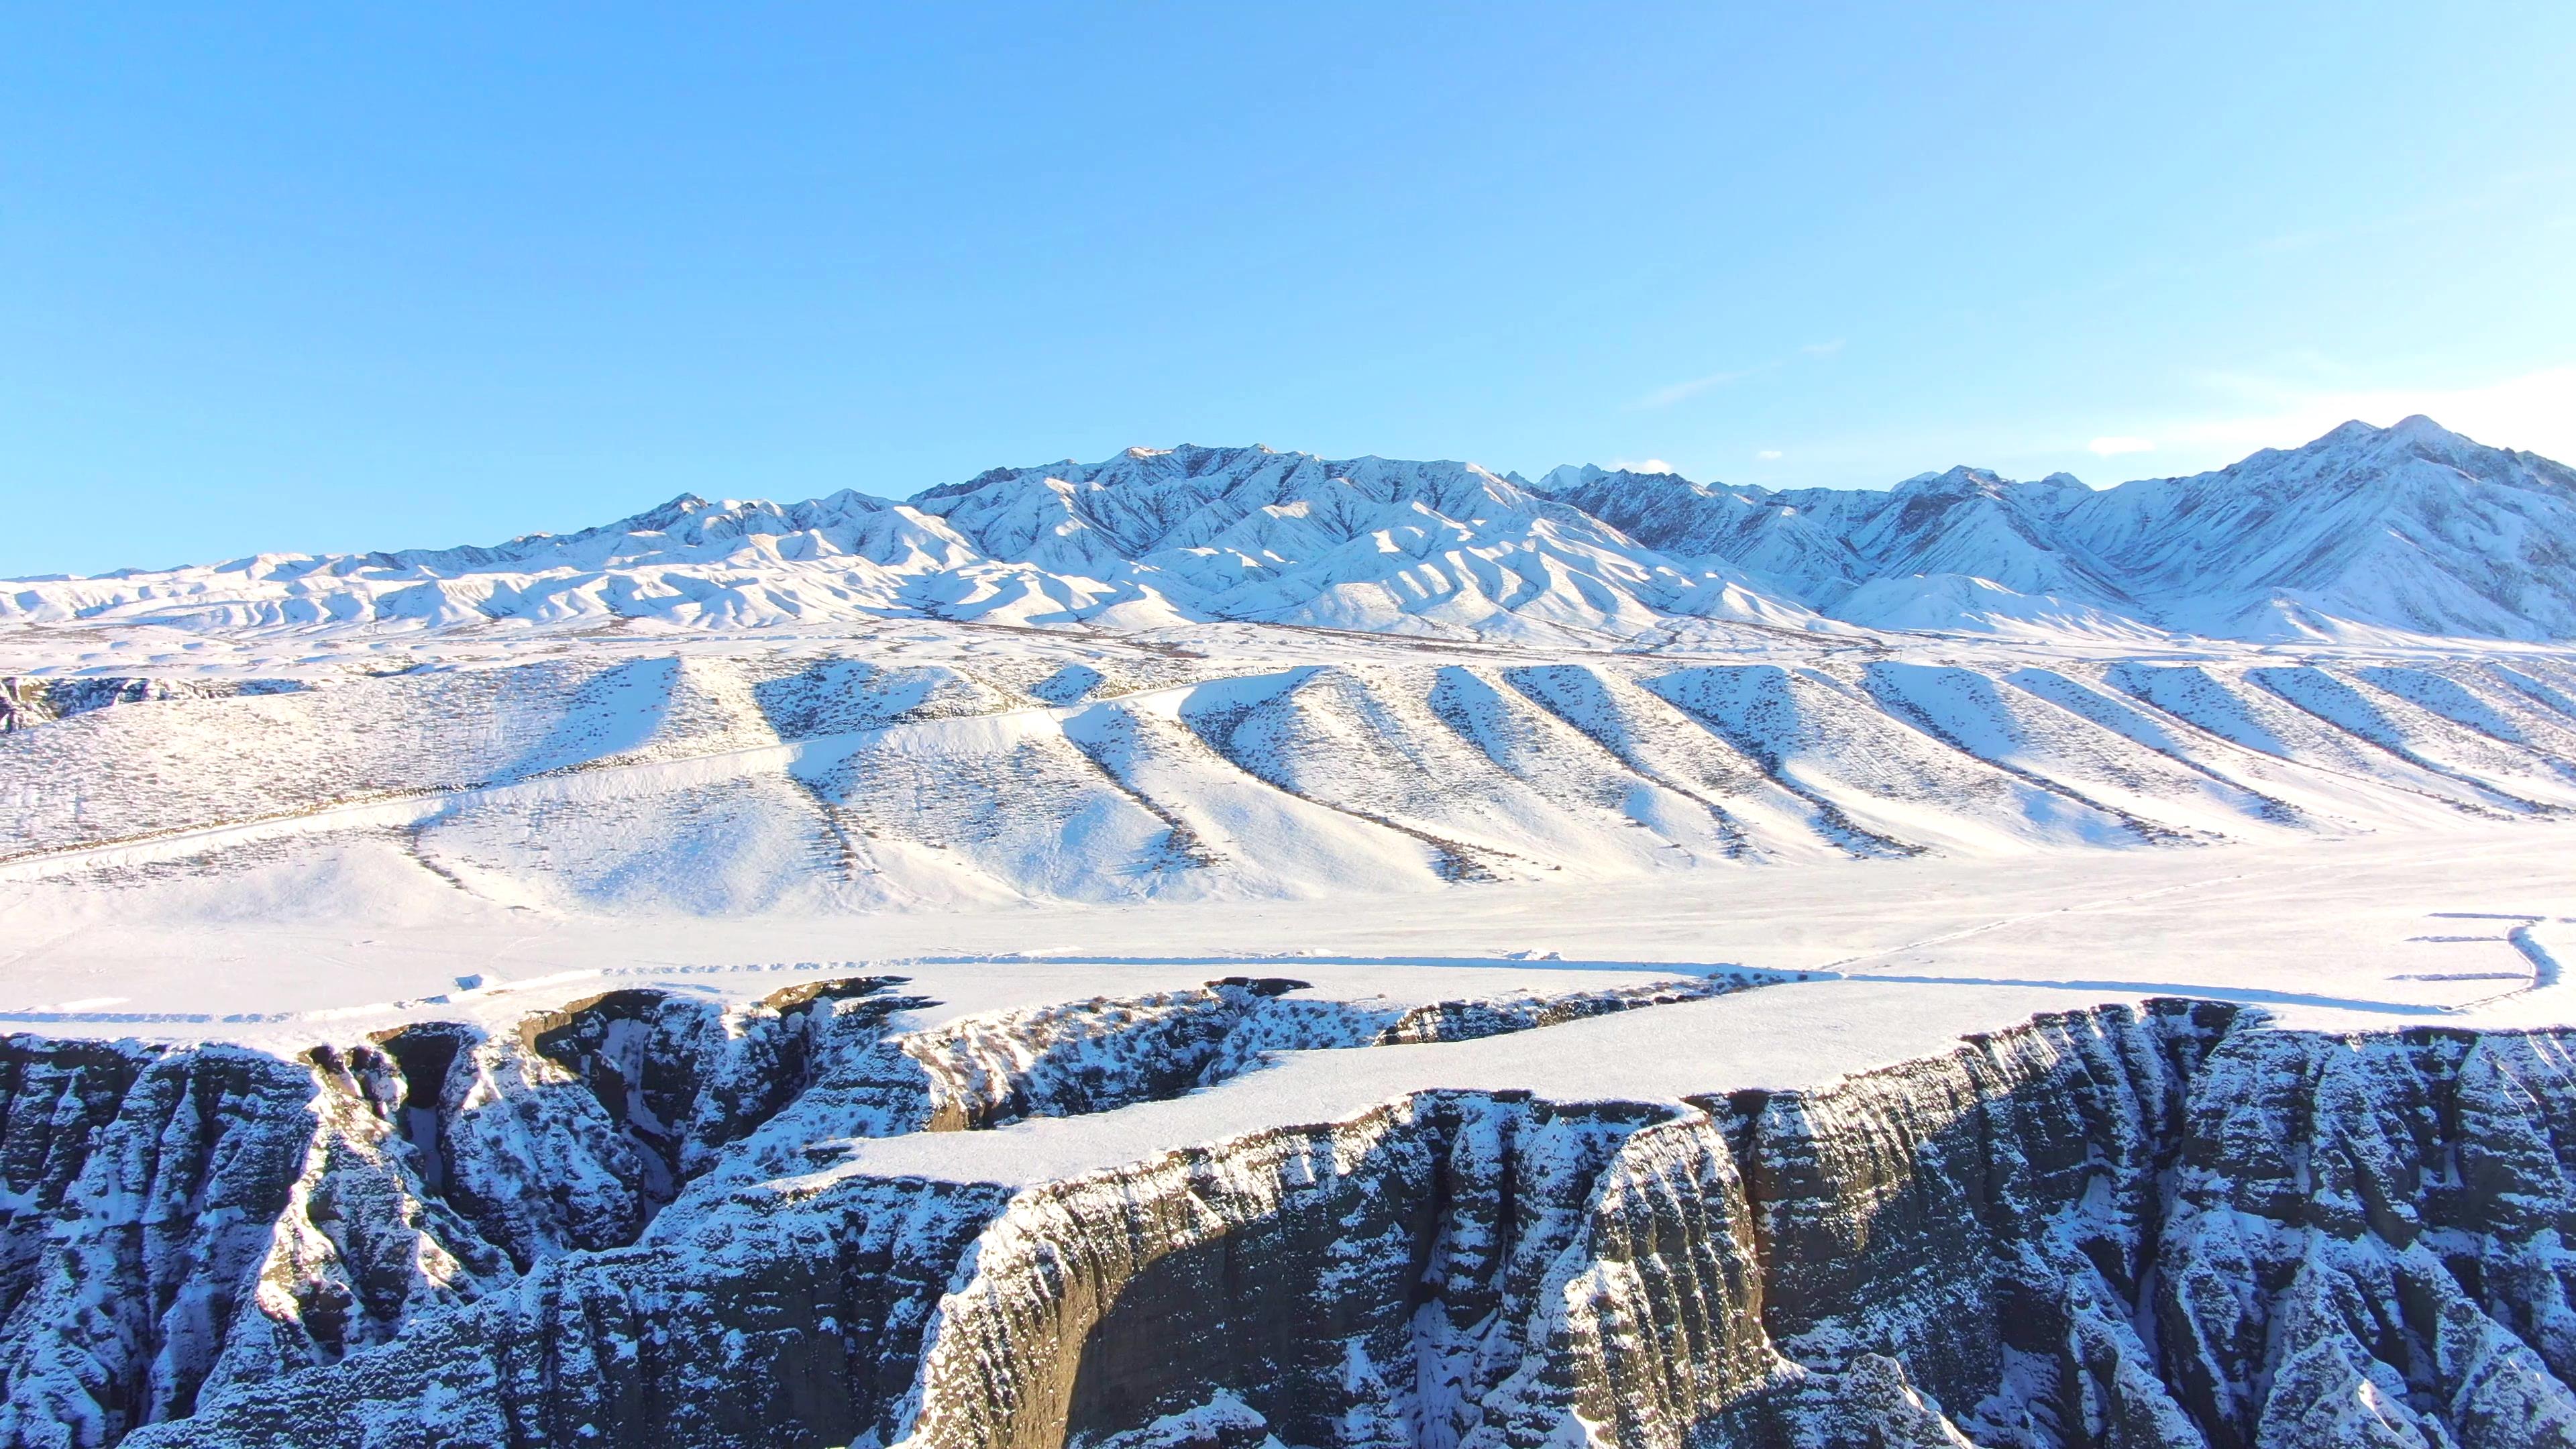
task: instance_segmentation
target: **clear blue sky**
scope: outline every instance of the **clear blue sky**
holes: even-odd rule
[[[2418,407],[2497,444],[2576,451],[2576,4],[1911,6],[913,6],[13,5],[0,12],[0,574],[154,566],[258,550],[438,545],[603,522],[681,491],[794,499],[848,486],[895,495],[991,467],[1185,441],[1472,459],[1500,469],[1660,459],[1702,479],[1873,486],[1954,461],[2106,481],[2205,468],[2359,413],[2382,423]]]

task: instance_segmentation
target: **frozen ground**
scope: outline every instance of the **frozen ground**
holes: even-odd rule
[[[2576,953],[2576,599],[2560,561],[2576,531],[2576,473],[2413,421],[2334,434],[2218,473],[2102,491],[1954,468],[1879,491],[1787,495],[1576,468],[1533,482],[1463,465],[1193,447],[991,473],[893,505],[852,493],[791,505],[683,500],[597,529],[479,548],[307,557],[14,583],[0,597],[0,1026],[59,1035],[238,1039],[288,1052],[430,1018],[500,1024],[608,988],[651,985],[738,1002],[821,976],[895,972],[930,1001],[913,1024],[1249,974],[1294,975],[1318,995],[1411,1002],[1744,969],[1787,984],[1494,1041],[1368,1054],[1325,1053],[1240,1104],[1401,1091],[1432,1076],[1648,1094],[1836,1075],[2063,1005],[2183,993],[2253,1004],[2297,1026],[2530,1025],[2576,1017],[2558,975]]]
[[[1836,991],[1865,1041],[1895,1017],[1955,1034],[2027,1015],[2032,989],[2102,1000],[2186,993],[2261,1004],[2291,1023],[2356,1028],[2432,1020],[2510,1026],[2576,1018],[2576,991],[2557,984],[2557,963],[2576,956],[2576,830],[2556,821],[2507,823],[2414,836],[1978,861],[1918,859],[1680,875],[1665,881],[1573,886],[1535,882],[1333,902],[1245,902],[720,919],[571,917],[497,907],[456,892],[398,916],[336,911],[302,919],[209,919],[197,893],[175,888],[164,902],[50,882],[0,884],[1,1022],[20,1030],[298,1042],[435,1016],[503,1020],[611,986],[656,984],[746,998],[815,976],[893,971],[953,1013],[1168,988],[1241,972],[1293,975],[1338,993],[1418,999],[1654,973],[1735,967],[1873,982],[1869,993]]]
[[[2576,1441],[2576,1351],[2553,1222],[2573,1221],[2576,986],[2576,473],[2412,423],[2106,493],[1957,469],[1866,495],[1776,495],[1580,469],[1531,484],[1467,467],[1197,448],[995,474],[911,500],[672,505],[602,529],[481,549],[301,558],[17,585],[0,594],[0,1299],[0,1446],[318,1443],[560,1442],[1018,1444],[1687,1442],[1673,1426],[1770,1423],[1772,1444],[1997,1443],[2346,1445],[2353,1413],[2477,1449]],[[1590,1391],[1637,1366],[1698,1396]]]

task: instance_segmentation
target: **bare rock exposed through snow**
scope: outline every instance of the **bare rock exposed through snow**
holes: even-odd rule
[[[556,1076],[526,1070],[493,1089],[535,1103],[517,1138],[542,1181],[612,1174],[654,1213],[615,1241],[546,1240],[526,1262],[510,1255],[513,1219],[429,1164],[474,1106],[453,1084],[509,1056],[459,1041],[435,1129],[413,1119],[402,1061],[427,1062],[418,1039],[379,1060],[13,1039],[5,1150],[10,1189],[7,1443],[160,1445],[529,1443],[1055,1445],[1257,1443],[1531,1446],[1577,1437],[1634,1446],[1915,1444],[2324,1446],[2363,1442],[2504,1446],[2576,1442],[2575,1341],[2557,1236],[2576,1208],[2576,1064],[2563,1033],[2412,1029],[2360,1036],[2283,1030],[2241,1007],[2170,1000],[2050,1014],[1935,1054],[1807,1087],[1733,1090],[1712,1062],[1705,1095],[1590,1103],[1494,1089],[1411,1090],[1340,1121],[1280,1124],[1058,1179],[1019,1183],[883,1175],[843,1157],[848,1132],[933,1132],[932,1097],[1000,1068],[1079,1130],[1120,1116],[1117,1039],[1209,1013],[1249,1018],[1300,999],[1289,982],[1216,982],[1200,1000],[1095,1001],[912,1036],[888,1031],[889,982],[774,1004],[708,1038],[633,1030],[672,1003],[596,1000],[530,1019],[524,1037]],[[747,1042],[806,1039],[805,1083],[749,1127],[707,1107]],[[686,1183],[666,1190],[613,1103],[692,1125]],[[893,1116],[895,1058],[965,1072]],[[1453,1022],[1509,1007],[1462,1002],[1435,1016]]]

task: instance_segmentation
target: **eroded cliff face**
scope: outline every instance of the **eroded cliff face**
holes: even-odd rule
[[[1675,1122],[1670,1111],[1624,1103],[1558,1107],[1513,1095],[1438,1093],[1415,1096],[1330,1128],[1288,1128],[1021,1195],[985,1234],[928,1343],[911,1445],[1033,1448],[1117,1442],[1219,1404],[1291,1444],[1513,1443],[1563,1423],[1577,1402],[1654,1404],[1668,1375],[1733,1382],[1763,1374],[1754,1265],[1722,1138]],[[1634,1244],[1595,1241],[1638,1211],[1645,1198],[1665,1322],[1695,1340],[1693,1352],[1651,1365],[1610,1354],[1596,1301],[1654,1292],[1634,1278]]]
[[[311,1075],[295,1063],[227,1047],[162,1053],[123,1045],[18,1041],[7,1054],[8,1115],[0,1145],[9,1194],[5,1225],[8,1317],[0,1335],[8,1398],[0,1408],[0,1443],[104,1443],[138,1422],[187,1414],[226,1350],[254,1287],[311,1133]]]
[[[2361,1049],[2331,1039],[2261,1032],[2233,1036],[2212,1055],[2206,1099],[2177,1168],[2172,1221],[2163,1237],[2152,1309],[2176,1392],[2217,1446],[2348,1443],[2507,1445],[2576,1443],[2576,1316],[2567,1303],[2576,1268],[2565,1243],[2576,1222],[2576,1073],[2566,1036],[2417,1031]]]
[[[2161,1185],[2187,1128],[2190,1081],[2234,1014],[2176,1003],[2142,1017],[2122,1008],[2049,1019],[1816,1095],[1754,1094],[1675,1107],[1556,1105],[1503,1094],[1427,1093],[1334,1128],[1283,1130],[1021,1195],[986,1234],[927,1343],[910,1442],[930,1449],[1204,1442],[1522,1446],[1591,1440],[1640,1449],[1706,1444],[2109,1443],[2199,1443],[2132,1321],[2159,1234]]]
[[[1339,1019],[1277,983],[1242,981],[893,1033],[893,982],[862,982],[729,1017],[686,998],[623,992],[533,1020],[516,1036],[416,1035],[288,1062],[231,1049],[12,1041],[6,1131],[6,1444],[898,1445],[921,1449],[1254,1449],[1258,1446],[1898,1446],[2510,1446],[2576,1444],[2576,1323],[2564,1237],[2576,1220],[2576,1073],[2565,1034],[2294,1034],[2222,1004],[2162,1002],[2050,1016],[1816,1092],[1746,1092],[1659,1104],[1544,1100],[1514,1091],[1418,1091],[1345,1121],[1276,1127],[1037,1187],[873,1177],[844,1161],[846,1138],[1114,1110],[1256,1065],[1255,1039],[1403,1041],[1395,1020]],[[1417,1014],[1413,1023],[1520,1021],[1606,1004]]]

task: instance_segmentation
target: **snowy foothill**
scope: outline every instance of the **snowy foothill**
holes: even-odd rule
[[[0,598],[0,1024],[41,1034],[237,1040],[284,1052],[440,1019],[493,1029],[599,992],[645,987],[743,1007],[799,983],[852,974],[904,976],[912,1027],[1262,974],[1297,978],[1300,999],[1410,1003],[1751,973],[1759,992],[1384,1056],[1382,1081],[1340,1056],[1275,1077],[1367,1096],[1442,1079],[1666,1095],[1861,1070],[2058,1005],[2198,994],[2331,1029],[2555,1023],[2575,910],[2564,823],[2576,802],[2576,474],[2415,420],[2359,425],[2210,474],[2102,489],[1954,467],[1874,491],[1776,493],[1583,467],[1527,479],[1470,465],[1191,447],[989,473],[892,503],[852,491],[794,505],[685,498],[607,526],[480,547],[314,556],[9,584]]]
[[[2576,833],[2576,490],[2566,469],[2410,422],[2113,491],[1958,468],[1869,492],[1775,494],[1582,468],[1528,482],[1473,466],[1192,448],[989,474],[894,505],[853,493],[791,506],[685,499],[606,527],[473,549],[303,556],[0,588],[0,1036],[13,1302],[0,1339],[0,1444],[571,1442],[1208,1445],[1336,1442],[1368,1414],[1404,1444],[1688,1443],[1673,1426],[1771,1422],[1767,1443],[2056,1443],[2011,1429],[2115,1403],[2158,1444],[2206,1443],[2242,1384],[2285,1412],[2370,1398],[2407,1367],[2451,1424],[2576,1423],[2555,1333],[2559,1251],[2517,1225],[2557,1213],[2576,1172],[2541,1150],[2576,1086]],[[2319,1303],[2338,1291],[2439,1314],[2439,1343],[2400,1354]],[[1141,1371],[1171,1378],[1131,1404],[1085,1401],[1082,1383]],[[1587,1390],[1637,1366],[1702,1398]],[[2289,1369],[2176,1355],[2279,1341]]]

